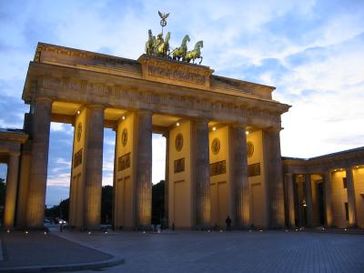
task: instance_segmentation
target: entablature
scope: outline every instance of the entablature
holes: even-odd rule
[[[53,65],[76,68],[80,70],[92,71],[112,75],[122,76],[177,85],[187,86],[208,91],[214,91],[215,93],[236,94],[240,93],[263,99],[271,100],[273,91],[275,87],[263,85],[225,77],[212,75],[213,70],[206,66],[191,64],[175,61],[174,60],[143,55],[137,60],[133,60],[114,56],[54,45],[43,43],[38,43],[34,60],[35,63],[53,64]]]
[[[259,99],[241,94],[235,95],[216,93],[212,95],[211,91],[199,90],[193,88],[159,83],[132,78],[105,74],[92,71],[81,71],[74,68],[57,66],[48,64],[30,63],[23,95],[25,103],[30,103],[37,97],[42,96],[49,97],[54,100],[67,101],[78,103],[91,103],[102,104],[109,107],[120,107],[128,109],[146,109],[163,113],[183,115],[191,117],[203,117],[220,120],[255,124],[259,124],[263,127],[280,126],[280,115],[288,110],[289,106],[270,100]]]

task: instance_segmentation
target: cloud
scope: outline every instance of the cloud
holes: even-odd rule
[[[20,98],[29,61],[33,59],[36,43],[40,41],[136,59],[143,53],[148,27],[156,34],[161,31],[157,10],[171,12],[166,30],[172,32],[171,47],[177,47],[186,33],[191,36],[190,48],[199,40],[204,40],[203,63],[214,69],[216,74],[276,86],[277,90],[273,94],[274,99],[294,106],[282,117],[281,147],[284,156],[308,157],[363,145],[364,89],[362,62],[364,58],[364,10],[362,1],[319,0],[295,1],[286,0],[226,1],[163,1],[73,1],[67,0],[55,3],[44,0],[36,1],[14,1],[2,3],[0,9],[0,90],[1,94],[0,107],[0,127],[22,127],[23,114],[28,111],[28,106],[24,105]],[[73,128],[68,125],[51,124],[49,170],[51,182],[56,184],[69,183],[66,175],[72,159]],[[157,136],[153,136],[153,168],[153,183],[164,177],[165,144]],[[105,130],[104,147],[104,183],[112,183],[113,160],[115,135]]]

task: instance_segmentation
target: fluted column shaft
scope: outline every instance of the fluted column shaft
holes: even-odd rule
[[[164,197],[164,210],[166,222],[166,224],[169,223],[169,187],[170,183],[169,174],[169,147],[170,139],[169,132],[168,132],[164,134],[164,135],[166,139],[166,155],[165,174],[165,178]]]
[[[264,159],[266,181],[267,193],[267,205],[269,221],[269,226],[272,228],[280,228],[284,226],[284,199],[283,188],[282,167],[280,147],[280,134],[279,136],[280,129],[276,128],[271,128],[273,129],[264,130],[263,135]]]
[[[353,173],[351,168],[347,168],[346,171],[347,194],[348,203],[349,215],[349,224],[350,226],[354,226],[357,224],[356,221],[356,214],[355,195],[355,190],[353,178]]]
[[[192,157],[194,162],[193,166],[195,189],[195,214],[196,218],[195,223],[197,228],[207,228],[210,224],[211,215],[210,192],[209,160],[209,137],[208,120],[196,120],[193,122],[192,139]]]
[[[148,111],[140,111],[136,113],[136,135],[137,139],[136,144],[136,165],[137,169],[136,174],[136,194],[135,198],[136,202],[136,227],[142,228],[151,225],[151,213],[152,191],[152,118],[152,113]]]
[[[246,138],[245,127],[236,127],[230,126],[229,150],[230,154],[231,182],[231,188],[232,192],[231,197],[233,198],[234,210],[234,214],[232,214],[233,222],[237,227],[248,226],[250,221],[250,215],[249,184],[247,174],[247,155]]]
[[[88,106],[88,116],[86,122],[86,142],[87,152],[85,162],[85,213],[84,224],[87,229],[96,229],[99,227],[101,219],[101,204],[102,182],[103,149],[104,125],[104,107],[97,105]]]
[[[9,159],[8,166],[8,170],[6,184],[5,208],[4,215],[4,227],[8,229],[12,228],[14,225],[15,214],[18,182],[19,159],[19,154],[10,154]]]
[[[52,101],[47,98],[37,98],[33,106],[32,134],[31,138],[32,142],[32,157],[30,174],[30,178],[26,219],[27,226],[31,228],[39,228],[43,226],[44,213],[45,209],[45,197],[46,191],[47,171],[48,161],[49,139],[51,116],[51,111]]]
[[[295,226],[295,212],[294,193],[294,187],[293,174],[289,173],[285,175],[286,188],[287,196],[287,202],[286,207],[287,205],[287,210],[288,224],[290,228],[294,228]]]

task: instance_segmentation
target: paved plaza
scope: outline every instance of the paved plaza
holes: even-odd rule
[[[311,232],[258,231],[250,232],[246,231],[222,232],[168,232],[159,234],[155,233],[127,232],[92,233],[68,232],[59,233],[54,231],[48,238],[54,237],[47,248],[38,242],[43,240],[40,235],[34,236],[34,240],[21,243],[20,237],[15,241],[4,239],[5,234],[3,234],[3,249],[6,249],[6,255],[15,255],[10,251],[16,250],[19,255],[12,263],[31,263],[25,252],[38,259],[36,252],[44,255],[43,263],[52,263],[57,256],[59,261],[74,260],[73,263],[89,263],[110,259],[110,254],[126,262],[106,268],[90,269],[76,272],[133,272],[161,273],[166,272],[192,272],[200,273],[207,272],[267,272],[271,273],[276,272],[315,272],[319,273],[340,272],[360,273],[364,271],[364,236],[360,235]],[[6,262],[6,256],[4,261],[0,263],[0,270]],[[35,261],[39,265],[43,261]],[[16,248],[14,242],[19,246]]]

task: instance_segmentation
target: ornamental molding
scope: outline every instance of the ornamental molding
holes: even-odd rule
[[[160,108],[161,106],[178,109],[186,113],[186,108],[189,111],[195,111],[201,117],[211,118],[212,117],[227,121],[234,115],[233,121],[242,121],[250,123],[255,123],[260,121],[266,125],[280,126],[280,115],[284,106],[264,101],[259,100],[231,97],[233,96],[223,97],[223,95],[209,96],[207,92],[196,92],[196,95],[186,93],[180,94],[174,91],[166,90],[156,90],[148,85],[138,86],[135,84],[115,84],[111,82],[107,84],[69,77],[39,76],[31,82],[35,85],[28,89],[33,91],[29,93],[24,93],[22,98],[26,101],[33,101],[36,97],[43,96],[51,97],[51,99],[80,101],[82,103],[96,103],[110,105],[110,107],[119,107],[134,108],[138,109],[141,104],[146,105],[146,109]]]

